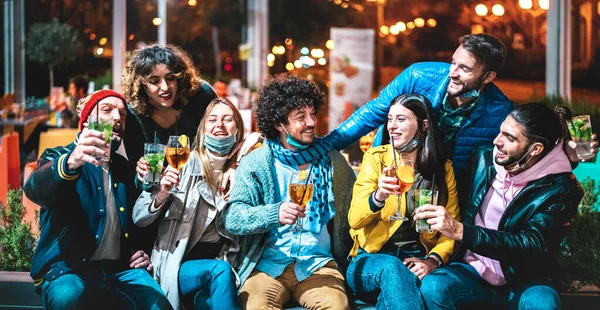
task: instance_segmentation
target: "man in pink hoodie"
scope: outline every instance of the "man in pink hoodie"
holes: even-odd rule
[[[418,209],[414,220],[426,218],[432,229],[443,235],[459,242],[457,251],[450,264],[433,272],[424,278],[421,285],[421,292],[428,309],[454,309],[460,305],[496,306],[512,309],[560,309],[560,301],[558,290],[563,288],[564,276],[556,259],[560,244],[583,196],[583,192],[571,169],[571,164],[563,149],[562,139],[567,136],[564,111],[556,114],[543,104],[527,104],[514,109],[501,125],[500,134],[494,139],[494,147],[482,147],[475,150],[471,159],[470,190],[470,196],[465,205],[461,205],[463,220],[459,222],[451,217],[443,207],[430,205]]]

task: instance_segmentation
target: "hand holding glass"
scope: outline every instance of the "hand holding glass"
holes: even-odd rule
[[[394,170],[392,170],[398,180],[398,185],[401,187],[397,193],[397,203],[396,210],[395,214],[389,217],[390,220],[408,221],[408,218],[401,212],[401,196],[407,192],[412,186],[414,182],[414,168],[412,160],[406,159],[398,158]]]
[[[183,136],[169,136],[169,138],[166,149],[166,158],[168,163],[174,168],[180,171],[187,162],[190,155],[190,151],[189,144],[187,140],[187,136],[181,135]],[[174,193],[185,193],[179,189],[178,186],[174,186],[171,192]]]
[[[88,129],[97,131],[103,133],[105,142],[109,145],[103,148],[101,147],[105,152],[105,155],[102,157],[96,157],[96,159],[105,162],[110,162],[110,155],[112,139],[113,125],[113,121],[111,120],[101,118],[95,115],[91,115],[88,119]]]
[[[293,172],[290,181],[288,189],[288,194],[292,202],[300,206],[304,209],[309,201],[312,199],[314,188],[312,176],[308,176],[306,171],[300,171],[296,172]],[[302,219],[298,218],[294,227],[294,231],[302,231]]]
[[[161,177],[164,159],[165,159],[165,152],[166,146],[161,144],[153,143],[145,143],[144,148],[144,158],[148,163],[150,170],[144,177],[143,180],[145,184],[155,185],[159,183]]]
[[[579,160],[593,160],[596,154],[592,151],[590,146],[592,139],[592,130],[590,118],[590,115],[580,115],[572,118],[568,127],[572,138],[577,144],[575,151]]]
[[[438,190],[423,189],[419,189],[415,191],[415,199],[417,207],[421,207],[427,204],[437,205],[438,201]],[[416,230],[419,232],[423,232],[425,231],[432,232],[431,225],[427,223],[427,219],[419,219],[416,223]]]

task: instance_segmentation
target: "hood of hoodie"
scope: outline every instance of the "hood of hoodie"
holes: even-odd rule
[[[510,175],[503,166],[499,165],[494,161],[494,166],[497,172],[494,183],[499,182],[501,183],[505,193],[511,193],[510,197],[504,197],[510,200],[528,183],[548,175],[568,172],[572,171],[571,164],[566,154],[564,153],[562,139],[555,146],[555,147],[539,161],[531,167],[515,176]],[[496,147],[494,147],[493,153],[494,159],[498,151]]]

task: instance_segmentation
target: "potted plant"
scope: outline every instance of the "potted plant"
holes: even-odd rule
[[[600,182],[587,178],[581,183],[584,191],[584,196],[579,206],[578,213],[571,221],[569,229],[565,238],[561,245],[561,251],[559,260],[566,274],[568,280],[571,284],[567,293],[562,295],[563,305],[564,309],[575,308],[586,305],[597,304],[600,300],[600,241],[597,237],[600,233],[600,210],[596,207],[600,197]]]
[[[22,203],[22,190],[18,189],[13,189],[8,192],[7,206],[0,202],[0,292],[0,305],[26,306],[30,308],[41,307],[41,302],[39,296],[35,293],[33,283],[29,275],[29,271],[37,240],[37,236],[32,233],[31,227],[32,223],[23,221],[25,213],[25,209]]]

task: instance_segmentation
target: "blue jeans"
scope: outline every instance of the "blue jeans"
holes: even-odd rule
[[[201,309],[224,309],[241,310],[241,307],[237,292],[235,275],[230,264],[222,260],[208,259],[199,259],[184,262],[180,268],[179,275],[179,282],[180,294],[182,297],[182,304],[187,308]]]
[[[353,259],[348,268],[346,278],[349,286],[355,295],[361,299],[367,301],[372,301],[376,299],[376,309],[424,309],[424,305],[419,292],[419,280],[403,263],[403,259],[412,255],[405,255],[395,256],[387,254],[370,254],[360,250],[356,258]]]
[[[421,293],[428,309],[455,309],[459,306],[477,306],[482,309],[484,305],[492,308],[499,307],[506,309],[542,309],[547,310],[560,309],[560,300],[558,292],[546,281],[541,281],[529,283],[515,287],[506,285],[500,286],[494,286],[485,281],[472,266],[464,263],[452,263],[447,266],[435,270],[423,279],[421,286]]]
[[[158,284],[145,269],[130,269],[115,272],[118,268],[114,268],[108,264],[97,262],[92,262],[74,274],[65,274],[51,281],[44,281],[41,286],[42,303],[45,309],[95,309],[99,308],[122,309],[173,309]]]

